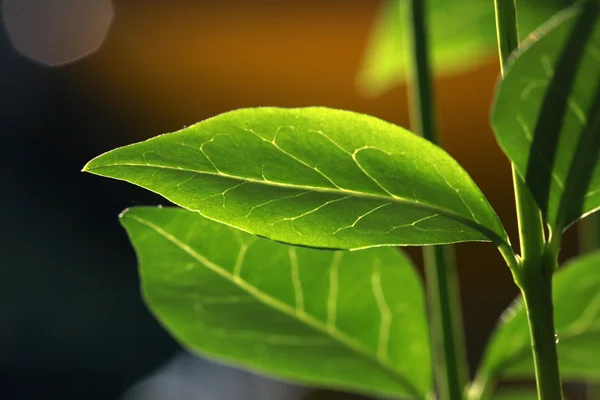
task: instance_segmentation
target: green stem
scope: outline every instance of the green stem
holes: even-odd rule
[[[468,373],[465,353],[462,321],[459,302],[458,283],[452,256],[452,248],[448,246],[427,246],[423,250],[430,320],[430,330],[433,346],[434,364],[437,390],[439,399],[449,399],[453,400],[462,398],[462,392],[467,380]]]
[[[560,374],[559,372],[554,323],[552,297],[552,277],[556,261],[548,252],[540,261],[538,265],[524,266],[524,279],[522,291],[528,317],[536,377],[536,383],[539,399],[548,400],[563,400]]]
[[[536,376],[536,381],[539,399],[550,400],[562,400],[562,392],[555,337],[552,296],[552,275],[556,267],[557,250],[552,246],[547,247],[541,213],[525,183],[518,175],[513,168],[513,180],[517,212],[521,250],[521,266],[516,269],[511,268],[522,293],[527,311]],[[519,47],[516,7],[515,0],[494,0],[495,5],[498,45],[502,75],[504,76],[506,63],[511,53]]]
[[[515,0],[494,0],[496,21],[496,29],[501,71],[502,75],[504,75],[504,69],[506,62],[513,51],[519,48],[518,28],[517,21]]]
[[[545,247],[544,228],[542,217],[538,206],[525,183],[518,175],[513,165],[512,172],[515,201],[519,231],[519,241],[521,249],[521,259],[538,259],[542,256]]]
[[[524,258],[539,258],[543,252],[545,240],[544,237],[544,230],[541,213],[527,186],[519,176],[513,166],[513,182],[518,222],[519,222],[519,240],[521,248],[521,256]],[[515,0],[495,0],[496,25],[501,71],[502,76],[504,76],[506,62],[513,51],[519,48],[518,30]]]
[[[436,382],[439,398],[455,400],[462,398],[462,393],[468,378],[468,369],[466,359],[462,321],[459,299],[459,291],[453,254],[449,246],[431,246],[423,249],[430,318],[430,329],[433,347]],[[407,67],[413,74],[413,79],[409,80],[410,85],[409,92],[411,111],[411,124],[414,130],[428,140],[437,143],[436,124],[428,48],[426,13],[426,0],[410,0],[406,2],[409,27],[411,27],[410,44],[412,52],[412,64]]]
[[[407,10],[408,22],[412,29],[410,30],[409,41],[411,48],[412,57],[409,57],[411,63],[406,67],[412,75],[408,82],[410,86],[409,91],[411,110],[411,126],[426,139],[437,144],[438,140],[436,129],[436,117],[434,107],[431,72],[429,62],[427,21],[425,16],[426,4],[426,0],[409,0],[406,2]]]

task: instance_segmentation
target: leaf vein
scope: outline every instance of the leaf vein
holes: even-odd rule
[[[338,234],[342,230],[355,228],[356,224],[361,220],[374,212],[387,206],[392,204],[394,204],[390,202],[377,206],[372,209],[356,218],[354,222],[350,225],[339,228],[335,231],[333,233],[334,235]]]
[[[392,314],[385,298],[381,284],[381,275],[380,260],[375,258],[371,280],[372,288],[378,309],[381,315],[377,348],[377,358],[386,362],[389,360],[388,355],[389,342],[392,319]]]
[[[165,238],[207,268],[223,278],[238,285],[243,290],[265,304],[289,316],[295,317],[304,323],[317,331],[328,335],[347,348],[371,361],[404,385],[413,395],[420,397],[419,391],[397,371],[387,358],[381,358],[373,355],[368,348],[338,329],[331,330],[321,321],[305,313],[301,315],[297,314],[295,308],[257,288],[241,278],[237,278],[230,272],[221,266],[211,261],[177,238],[151,222],[139,217],[131,215],[129,217],[141,224],[146,226]]]
[[[294,247],[289,247],[288,252],[290,262],[291,276],[295,297],[296,311],[299,316],[305,314],[304,305],[304,298],[302,284],[299,273],[299,265],[296,250]]]
[[[335,331],[336,327],[337,311],[337,303],[339,284],[338,279],[339,281],[338,272],[343,254],[343,252],[335,252],[329,269],[329,289],[327,305],[327,331]]]
[[[346,194],[349,196],[365,199],[387,200],[389,197],[378,194],[374,194],[346,189],[332,189],[324,187],[312,186],[304,185],[300,186],[282,182],[270,181],[232,175],[220,172],[216,173],[205,170],[197,170],[175,166],[170,166],[154,164],[150,167],[171,170],[194,172],[201,175],[211,175],[229,179],[244,180],[249,183],[266,184],[274,187],[290,189],[304,189],[318,193]],[[453,210],[445,209],[421,201],[416,203],[414,200],[397,196],[393,196],[394,203],[409,205],[436,213],[440,215],[454,220],[479,232],[496,244],[503,243],[507,243],[505,238],[492,230],[460,214]],[[148,165],[138,163],[120,162],[119,163],[107,164],[95,167],[87,167],[86,170],[91,172],[98,169],[116,166],[145,167]],[[201,210],[193,209],[196,212]],[[235,228],[240,229],[236,225]]]

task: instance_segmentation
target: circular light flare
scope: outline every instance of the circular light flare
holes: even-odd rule
[[[102,44],[110,27],[114,14],[112,0],[5,0],[2,4],[2,12],[4,23],[10,39],[15,49],[20,53],[34,61],[49,66],[60,66],[80,59],[98,50]]]

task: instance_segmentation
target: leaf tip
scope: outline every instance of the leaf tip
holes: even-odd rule
[[[85,172],[100,175],[103,175],[98,172],[99,168],[110,166],[114,164],[114,160],[115,154],[122,148],[117,148],[96,156],[90,160],[85,164],[81,170],[81,172]]]
[[[118,217],[119,219],[123,219],[126,215],[126,214],[130,212],[131,209],[128,207],[129,208],[125,208],[121,213],[119,213]]]
[[[96,157],[86,163],[81,170],[81,172],[94,173],[93,170],[96,166],[98,158],[102,156],[97,156],[99,157]]]

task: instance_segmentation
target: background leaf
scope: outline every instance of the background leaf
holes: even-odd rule
[[[228,112],[180,131],[114,150],[98,157],[87,164],[84,170],[100,175],[125,180],[156,192],[182,207],[199,212],[207,217],[259,235],[283,242],[318,247],[355,249],[379,245],[416,245],[489,240],[499,243],[508,240],[498,218],[483,195],[468,175],[447,153],[425,140],[399,127],[369,116],[324,108],[285,109],[277,108],[256,108]]]
[[[600,207],[600,165],[599,161],[600,139],[600,25],[600,2],[593,0],[562,12],[539,30],[514,57],[499,88],[492,114],[492,122],[499,144],[527,183],[551,228],[561,230],[582,216]]]
[[[569,380],[579,380],[600,381],[600,275],[597,270],[600,263],[600,250],[590,254],[570,261],[556,273],[553,282],[553,295],[555,323],[557,334],[560,372],[563,378]],[[517,378],[534,376],[534,369],[530,346],[529,333],[525,311],[521,298],[518,298],[512,306],[504,313],[487,349],[479,374],[483,376]]]
[[[390,395],[409,395],[423,398],[431,388],[432,379],[429,343],[422,288],[411,262],[396,249],[384,248],[353,252],[337,252],[291,247],[253,236],[206,219],[196,213],[174,208],[133,208],[120,217],[138,254],[144,296],[151,309],[170,332],[187,347],[209,357],[307,384]]]
[[[496,38],[493,1],[453,0],[429,0],[428,5],[428,18],[433,68],[436,74],[449,74],[472,68],[495,54],[497,45]],[[358,77],[358,83],[363,92],[370,95],[376,95],[404,81],[407,77],[406,60],[410,55],[406,40],[409,30],[404,17],[400,0],[387,0],[382,3],[374,21],[374,25]],[[521,36],[524,37],[544,22],[553,14],[570,3],[570,0],[522,0],[518,2],[518,19]]]

